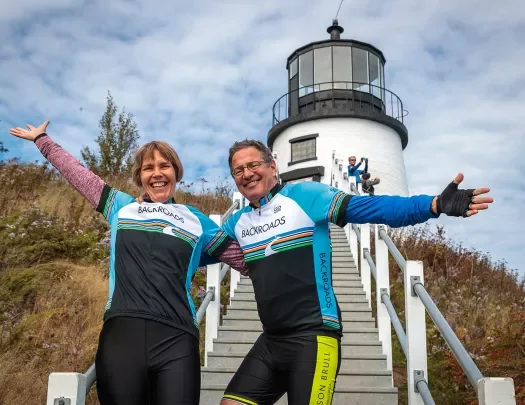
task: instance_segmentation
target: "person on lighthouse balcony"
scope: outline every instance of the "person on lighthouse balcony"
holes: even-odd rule
[[[316,403],[322,396],[324,405],[331,405],[341,359],[341,341],[343,321],[331,283],[331,253],[329,231],[329,222],[344,227],[348,222],[359,223],[386,224],[391,227],[401,227],[425,222],[442,214],[455,217],[471,217],[488,208],[493,199],[484,195],[489,192],[488,188],[466,189],[457,188],[465,177],[460,173],[438,196],[420,195],[410,197],[392,196],[350,195],[334,187],[313,181],[282,185],[277,180],[276,163],[269,148],[257,140],[245,140],[234,143],[229,152],[229,167],[238,191],[251,202],[227,220],[222,229],[242,248],[252,283],[263,331],[228,384],[221,401],[221,405],[256,404],[275,404],[286,392],[289,405]]]

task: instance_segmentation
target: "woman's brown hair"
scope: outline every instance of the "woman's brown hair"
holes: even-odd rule
[[[178,182],[182,179],[184,170],[182,164],[178,155],[174,149],[170,145],[165,142],[159,141],[152,141],[142,146],[135,152],[132,173],[132,178],[135,185],[142,188],[141,177],[140,176],[143,160],[153,155],[154,151],[158,150],[161,155],[171,163],[174,168],[176,182]]]

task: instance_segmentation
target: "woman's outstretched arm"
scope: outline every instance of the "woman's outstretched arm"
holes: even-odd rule
[[[81,165],[79,161],[53,141],[46,133],[46,129],[50,121],[45,121],[43,124],[36,128],[28,124],[29,131],[20,127],[9,130],[12,135],[34,142],[42,154],[66,179],[74,188],[78,191],[96,208],[99,203],[105,183],[101,178]]]

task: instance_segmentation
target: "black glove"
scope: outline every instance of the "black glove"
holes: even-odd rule
[[[458,184],[451,182],[437,198],[437,208],[438,214],[444,213],[448,216],[463,217],[467,217],[467,211],[470,209],[469,206],[472,202],[472,200],[474,189],[458,189]]]

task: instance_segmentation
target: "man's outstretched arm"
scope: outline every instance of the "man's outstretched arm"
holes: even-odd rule
[[[352,196],[345,212],[345,221],[352,223],[367,223],[384,224],[394,227],[401,227],[425,222],[431,218],[437,218],[442,213],[448,216],[459,216],[468,217],[488,208],[488,204],[492,203],[493,199],[489,197],[476,197],[491,190],[487,188],[461,190],[457,187],[463,180],[464,176],[460,173],[445,189],[439,196],[422,195],[411,197],[389,196]]]

